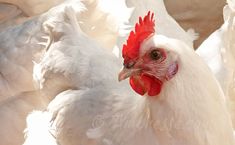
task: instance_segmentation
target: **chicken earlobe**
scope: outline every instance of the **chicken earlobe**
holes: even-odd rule
[[[175,62],[171,64],[168,69],[166,74],[165,78],[167,81],[174,77],[178,71],[178,64],[179,63]]]

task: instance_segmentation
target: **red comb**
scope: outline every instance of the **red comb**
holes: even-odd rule
[[[155,32],[154,25],[155,27],[155,20],[153,19],[154,13],[150,13],[150,10],[147,15],[146,15],[143,20],[140,16],[139,19],[139,23],[136,23],[135,27],[135,31],[131,31],[128,39],[126,44],[123,45],[122,55],[124,59],[124,63],[127,63],[129,60],[137,58],[139,53],[140,45],[148,36]]]

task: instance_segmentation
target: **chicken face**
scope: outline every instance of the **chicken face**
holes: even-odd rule
[[[147,93],[148,96],[156,96],[160,93],[162,86],[165,81],[169,80],[176,74],[178,70],[177,55],[173,52],[166,48],[164,48],[156,42],[161,40],[161,36],[154,35],[154,20],[152,19],[153,13],[150,18],[150,13],[149,13],[142,21],[141,17],[139,24],[136,24],[135,33],[132,31],[127,41],[127,45],[124,45],[123,47],[124,69],[120,72],[119,77],[119,81],[123,80],[129,77],[130,84],[134,91],[141,95],[145,95]],[[142,28],[144,30],[138,30]],[[144,31],[147,30],[147,32]]]

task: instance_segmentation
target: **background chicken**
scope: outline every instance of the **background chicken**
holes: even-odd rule
[[[135,8],[131,16],[130,21],[131,24],[134,25],[139,16],[146,14],[148,11],[152,11],[156,13],[156,14],[155,18],[158,23],[157,27],[156,25],[156,30],[158,34],[162,34],[166,36],[178,39],[183,41],[189,45],[189,46],[193,46],[193,42],[197,37],[193,30],[191,30],[188,32],[187,32],[170,16],[167,11],[163,0],[153,1],[149,0],[145,1],[131,0],[126,0],[127,6]]]
[[[193,28],[199,35],[198,39],[196,40],[194,44],[196,50],[200,44],[212,33],[217,29],[223,24],[223,8],[226,4],[226,0],[207,0],[203,1],[199,0],[181,0],[180,2],[176,1],[168,0],[164,0],[167,10],[169,13],[179,24],[182,27],[186,30],[190,28]]]
[[[135,31],[131,33],[126,45],[123,47],[124,67],[125,67],[118,77],[120,81],[130,76],[130,84],[134,91],[131,90],[126,81],[118,83],[117,78],[117,73],[120,67],[118,60],[111,52],[106,51],[98,45],[93,45],[94,41],[84,34],[76,23],[75,15],[71,9],[66,12],[66,16],[73,27],[65,25],[66,32],[73,35],[66,35],[60,39],[70,42],[71,46],[65,51],[61,51],[63,54],[60,60],[67,65],[71,58],[79,59],[73,64],[73,69],[81,72],[76,74],[78,79],[84,74],[90,77],[84,77],[85,81],[77,81],[79,87],[67,90],[57,95],[52,101],[45,112],[36,112],[29,116],[28,120],[27,138],[24,145],[42,144],[65,145],[92,144],[103,145],[107,144],[120,145],[139,145],[143,144],[154,145],[158,144],[163,145],[175,144],[200,145],[230,145],[234,144],[232,124],[225,106],[223,98],[223,94],[208,67],[196,53],[189,47],[181,41],[155,34],[153,17],[149,14],[135,26]],[[63,48],[51,49],[55,52]],[[134,94],[135,90],[140,95]],[[84,40],[89,43],[83,44]]]
[[[197,52],[207,63],[215,75],[221,86],[225,94],[228,106],[229,106],[232,116],[233,123],[235,124],[235,106],[234,108],[235,102],[235,83],[234,79],[235,61],[235,54],[234,50],[235,48],[234,44],[235,40],[234,33],[234,27],[235,29],[234,20],[235,13],[234,9],[235,1],[229,0],[228,1],[228,5],[224,7],[224,23],[221,27],[221,28],[217,30],[206,40],[203,43],[197,50]]]
[[[41,25],[43,24],[39,21],[33,19],[21,25],[11,28],[5,30],[0,32],[0,40],[1,42],[0,47],[1,51],[0,58],[1,73],[0,82],[0,101],[4,100],[8,98],[19,94],[23,92],[32,91],[36,90],[34,89],[32,74],[33,70],[33,58],[38,59],[37,55],[41,53],[45,49],[45,45],[40,44],[46,44],[47,39],[43,39],[42,37],[48,35],[42,29]]]
[[[0,128],[3,130],[0,135],[1,145],[17,145],[22,144],[24,135],[23,131],[25,127],[25,120],[28,113],[35,109],[40,110],[45,108],[51,99],[57,94],[61,92],[64,88],[68,89],[66,85],[70,87],[75,87],[73,77],[68,76],[68,73],[73,74],[71,69],[68,65],[61,67],[56,61],[56,66],[53,66],[55,59],[61,56],[60,53],[51,50],[55,49],[59,50],[60,46],[64,49],[70,46],[69,42],[61,39],[66,37],[63,28],[67,19],[64,15],[65,8],[71,7],[76,7],[75,17],[79,17],[79,21],[74,21],[74,23],[79,23],[82,28],[82,31],[102,45],[106,51],[111,51],[115,43],[118,34],[117,29],[119,28],[115,25],[113,17],[100,10],[100,8],[97,1],[86,1],[82,3],[79,1],[69,1],[61,4],[42,15],[31,19],[20,25],[6,29],[0,33],[1,41],[0,47],[1,51],[0,60],[1,71],[0,86],[0,112],[1,124]],[[100,24],[104,23],[113,24],[108,26]],[[62,69],[67,69],[69,73],[65,72]],[[51,85],[49,89],[47,88],[49,84]],[[60,75],[58,69],[61,69]],[[68,26],[73,24],[67,23]],[[47,60],[49,56],[51,59]]]

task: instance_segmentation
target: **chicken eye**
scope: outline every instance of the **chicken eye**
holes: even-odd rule
[[[162,56],[160,51],[158,50],[152,50],[150,54],[151,59],[156,60],[162,59],[161,58]]]

